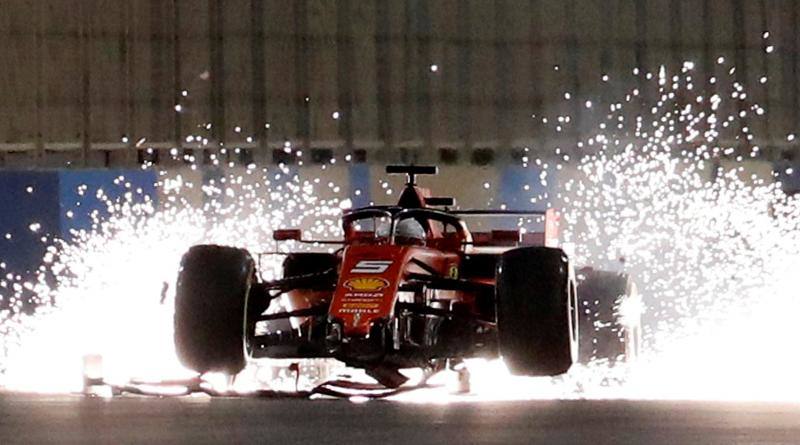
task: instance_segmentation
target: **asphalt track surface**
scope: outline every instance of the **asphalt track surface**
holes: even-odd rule
[[[285,400],[194,397],[169,398],[129,397],[105,399],[76,396],[41,396],[0,394],[0,444],[185,443],[189,444],[216,443],[236,444],[241,443],[404,444],[415,445],[427,443],[451,444],[494,443],[598,444],[609,443],[651,444],[779,444],[800,443],[800,404],[638,401],[543,401],[435,404],[413,404],[388,401],[351,402],[344,400]]]

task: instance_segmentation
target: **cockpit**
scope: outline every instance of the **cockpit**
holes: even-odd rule
[[[447,213],[431,209],[407,209],[391,206],[378,206],[359,209],[343,215],[343,226],[346,244],[385,244],[426,246],[444,250],[461,250],[464,244],[471,242],[471,237],[465,223],[459,218]]]

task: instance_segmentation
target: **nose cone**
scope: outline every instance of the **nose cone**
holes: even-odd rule
[[[403,246],[382,246],[350,246],[345,249],[339,281],[330,308],[330,316],[341,321],[344,337],[357,336],[366,336],[375,321],[392,317],[398,287],[402,278],[404,258],[408,248]]]

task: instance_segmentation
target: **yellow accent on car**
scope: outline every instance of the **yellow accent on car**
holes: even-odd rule
[[[358,291],[377,291],[386,288],[390,283],[386,280],[381,278],[371,277],[363,277],[361,278],[354,278],[347,280],[344,284],[345,287],[351,290]]]
[[[449,277],[453,279],[457,279],[459,275],[458,268],[458,266],[454,264],[455,265],[451,265],[449,269]]]

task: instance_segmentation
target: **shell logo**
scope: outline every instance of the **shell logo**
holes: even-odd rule
[[[343,285],[347,288],[354,291],[377,291],[386,288],[390,283],[386,280],[381,278],[369,277],[365,277],[361,278],[353,278],[346,281]]]

